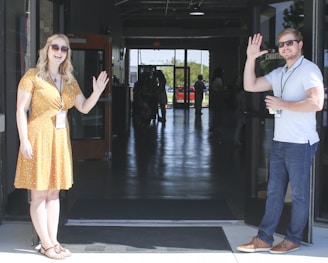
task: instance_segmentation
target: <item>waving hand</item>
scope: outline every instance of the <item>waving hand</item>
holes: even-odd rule
[[[260,56],[264,54],[268,53],[268,50],[262,50],[261,52],[260,48],[262,43],[262,35],[260,34],[254,34],[253,38],[251,37],[249,37],[247,51],[247,57],[253,59],[255,59]]]

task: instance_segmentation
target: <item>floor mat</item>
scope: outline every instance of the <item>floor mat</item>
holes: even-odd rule
[[[60,241],[73,252],[105,252],[109,253],[120,252],[201,252],[231,251],[231,248],[223,230],[221,227],[113,227],[93,226],[95,227],[77,226],[60,226],[58,237]]]
[[[168,199],[154,200],[128,199],[117,200],[95,199],[79,199],[68,213],[68,219],[106,219],[111,220],[115,219],[138,220],[232,220],[236,219],[225,200],[172,200]]]

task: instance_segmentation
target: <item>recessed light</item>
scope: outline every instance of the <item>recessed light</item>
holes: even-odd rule
[[[203,16],[205,13],[199,10],[196,10],[191,12],[188,14],[195,16]]]

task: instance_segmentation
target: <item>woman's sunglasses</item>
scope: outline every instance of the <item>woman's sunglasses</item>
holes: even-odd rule
[[[288,40],[283,42],[279,42],[278,41],[277,46],[280,48],[284,47],[285,43],[287,46],[292,46],[294,42],[294,41],[298,43],[301,41],[298,40]]]
[[[52,50],[56,52],[60,50],[62,51],[60,52],[67,53],[69,49],[69,47],[65,46],[60,46],[62,47],[58,46],[60,45],[55,44],[51,45]]]

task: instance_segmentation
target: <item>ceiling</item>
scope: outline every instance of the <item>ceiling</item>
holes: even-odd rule
[[[119,11],[123,28],[123,34],[128,38],[171,38],[210,38],[231,35],[240,36],[240,31],[246,28],[247,12],[249,5],[248,0],[154,0],[114,0],[114,4]],[[192,11],[203,11],[204,15],[193,16],[189,14]]]

